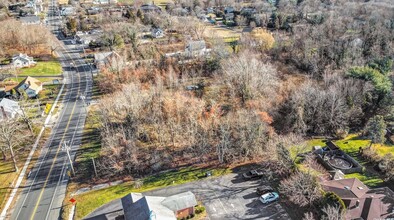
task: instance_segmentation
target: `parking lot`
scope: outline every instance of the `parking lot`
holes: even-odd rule
[[[256,188],[262,184],[260,180],[256,180],[246,181],[242,179],[241,175],[237,174],[230,174],[228,175],[216,178],[211,178],[186,184],[179,185],[165,188],[144,193],[145,195],[164,196],[169,196],[180,192],[191,191],[196,195],[198,200],[202,201],[207,210],[208,218],[213,220],[226,219],[291,219],[278,202],[274,202],[266,205],[262,204],[258,199],[259,197],[256,192]]]

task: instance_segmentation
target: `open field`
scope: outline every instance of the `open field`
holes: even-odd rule
[[[221,38],[225,40],[227,42],[226,40],[234,38],[236,40],[240,38],[241,34],[235,31],[222,27],[211,25],[207,25],[207,26],[204,32],[204,36],[208,38]]]
[[[59,77],[34,77],[44,83],[49,83],[50,85],[53,81],[54,80],[60,80],[63,78]],[[17,77],[8,78],[5,80],[11,81],[20,82],[26,77],[21,76]]]
[[[57,61],[47,61],[43,62],[37,62],[37,64],[33,67],[28,68],[24,68],[20,69],[20,74],[19,72],[18,76],[33,76],[31,77],[40,76],[58,76],[62,74],[62,68],[59,62]]]

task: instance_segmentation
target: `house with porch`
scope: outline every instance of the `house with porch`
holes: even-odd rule
[[[30,67],[31,66],[35,65],[36,63],[33,59],[33,57],[30,57],[26,54],[19,53],[19,54],[13,56],[12,61],[12,66],[16,68]]]

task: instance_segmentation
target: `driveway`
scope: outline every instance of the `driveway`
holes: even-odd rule
[[[145,192],[144,195],[159,196],[168,196],[187,191],[191,191],[196,195],[198,200],[202,201],[207,210],[208,218],[213,220],[230,219],[290,219],[288,215],[278,202],[275,202],[264,206],[258,199],[258,196],[255,191],[259,185],[263,185],[260,180],[250,181],[244,181],[240,175],[236,174],[230,174],[228,175],[216,178],[212,178],[185,184],[169,187],[148,192]]]

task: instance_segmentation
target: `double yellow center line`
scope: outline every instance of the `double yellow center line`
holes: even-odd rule
[[[33,212],[30,218],[30,220],[33,220],[37,211],[40,201],[43,195],[45,189],[48,183],[50,176],[55,164],[57,158],[61,148],[62,142],[63,142],[68,130],[72,117],[76,107],[77,101],[76,99],[70,115],[65,129],[54,158],[52,163],[50,169],[43,186],[37,199],[37,201],[33,210]],[[80,83],[78,87],[77,97],[79,96],[80,90]],[[71,60],[72,60],[71,56],[67,53],[66,53],[70,59]],[[80,77],[78,73],[77,75],[80,80]],[[63,49],[65,49],[63,45]],[[50,211],[49,209],[48,212]]]

